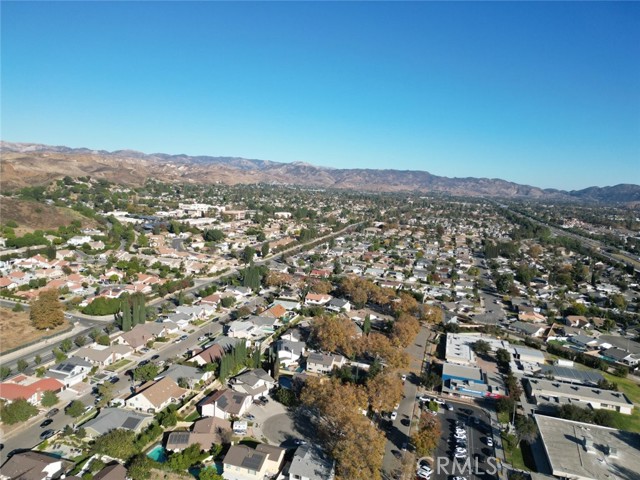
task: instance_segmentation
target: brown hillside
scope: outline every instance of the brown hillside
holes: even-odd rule
[[[18,236],[37,230],[54,230],[61,226],[66,226],[75,220],[79,220],[83,227],[96,227],[97,223],[92,219],[88,218],[73,210],[67,208],[52,206],[36,202],[5,197],[0,197],[0,220],[4,223],[10,220],[15,221],[20,227],[14,230]]]

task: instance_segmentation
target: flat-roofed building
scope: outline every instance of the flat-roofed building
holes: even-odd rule
[[[540,437],[552,474],[557,477],[575,480],[636,480],[640,471],[640,434],[537,414],[534,417],[540,433]]]
[[[588,406],[594,409],[604,409],[616,411],[625,414],[631,414],[634,406],[624,393],[596,388],[542,379],[527,378],[523,381],[528,398],[535,404],[543,409],[568,404],[573,404],[582,407]]]

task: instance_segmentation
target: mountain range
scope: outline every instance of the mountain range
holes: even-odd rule
[[[343,169],[320,167],[300,162],[287,163],[234,157],[172,155],[160,153],[148,154],[131,150],[108,151],[1,141],[0,146],[0,178],[2,191],[42,184],[68,175],[72,177],[89,176],[129,185],[141,185],[148,177],[165,182],[196,183],[251,184],[260,183],[383,192],[412,191],[467,196],[567,200],[575,199],[593,202],[640,203],[640,186],[627,184],[605,187],[590,187],[582,190],[568,191],[540,188],[499,179],[477,178],[451,178],[433,175],[425,171],[382,169]]]

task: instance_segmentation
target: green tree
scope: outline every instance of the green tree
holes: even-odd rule
[[[242,261],[246,264],[247,264],[251,263],[254,257],[255,253],[255,249],[249,246],[246,246],[243,251],[242,254]]]
[[[73,349],[73,344],[71,340],[72,339],[67,338],[62,341],[59,346],[60,350],[65,354],[69,352]]]
[[[34,358],[34,364],[36,365],[40,365],[42,363],[42,359],[40,355],[38,353]]]
[[[127,460],[137,453],[137,449],[135,445],[135,438],[136,434],[133,431],[120,429],[116,429],[102,435],[96,439],[93,448],[94,452],[125,460]]]
[[[76,346],[81,347],[82,347],[87,344],[87,337],[83,336],[84,335],[79,335],[79,336],[75,338],[74,342]]]
[[[108,404],[113,399],[114,395],[114,385],[110,382],[104,382],[97,387],[97,392],[100,399],[98,403],[97,402],[97,407],[102,408]]]
[[[4,423],[10,425],[17,423],[24,422],[38,413],[38,409],[33,405],[24,399],[18,399],[9,404],[0,404],[0,420]]]
[[[137,381],[141,381],[145,382],[154,379],[158,374],[158,367],[153,363],[149,363],[142,366],[137,367],[134,371],[134,379]]]
[[[121,326],[122,330],[126,332],[131,330],[133,325],[131,310],[128,299],[124,299],[121,304]]]
[[[51,407],[57,404],[59,401],[58,397],[55,392],[51,391],[45,391],[42,397],[41,402],[42,406],[47,407]]]
[[[7,378],[11,375],[11,368],[8,367],[3,365],[4,366],[0,366],[0,380],[3,380]]]
[[[490,344],[487,342],[483,340],[478,340],[473,343],[473,350],[479,355],[486,355],[491,351]]]
[[[23,359],[19,359],[17,363],[17,371],[19,372],[23,372],[27,369],[28,365],[28,363]]]
[[[13,312],[20,312],[24,311],[24,308],[21,303],[16,303],[12,309]]]
[[[149,478],[151,474],[151,469],[156,466],[152,460],[144,454],[137,454],[130,460],[127,466],[127,470],[128,476],[133,480],[145,480]]]
[[[368,336],[371,331],[371,321],[370,316],[368,313],[365,317],[363,325],[363,333]]]
[[[535,422],[532,417],[526,416],[519,416],[516,421],[516,430],[519,441],[523,440],[528,443],[532,443],[537,437],[538,433],[537,427]]]
[[[269,254],[270,248],[269,242],[266,242],[262,244],[261,251],[261,255],[263,258],[267,256]]]
[[[84,412],[85,406],[82,402],[78,400],[74,400],[66,407],[65,412],[67,414],[72,417],[76,418],[81,416]]]

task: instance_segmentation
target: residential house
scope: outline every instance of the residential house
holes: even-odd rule
[[[73,357],[77,357],[98,366],[105,367],[131,355],[134,349],[124,344],[118,344],[111,346],[104,346],[95,344],[97,345],[79,348],[73,355]]]
[[[4,289],[11,290],[16,289],[19,285],[13,279],[5,277],[1,277],[0,280],[0,289]]]
[[[298,362],[301,357],[305,354],[306,345],[305,342],[287,340],[280,338],[275,344],[275,350],[278,356],[279,362],[287,366]]]
[[[121,464],[115,461],[108,465],[103,468],[93,476],[93,480],[126,480],[129,478],[127,473],[127,469]]]
[[[114,342],[121,344],[125,344],[131,347],[135,352],[145,347],[148,342],[165,335],[165,329],[162,323],[152,322],[154,323],[148,323],[135,325],[130,331],[123,333],[114,339]]]
[[[84,424],[83,426],[89,438],[95,438],[108,432],[115,429],[123,429],[132,431],[137,434],[147,427],[153,420],[153,416],[144,413],[132,411],[120,408],[102,408],[97,416]]]
[[[625,350],[616,347],[612,347],[605,350],[601,352],[602,356],[617,363],[625,365],[630,367],[634,367],[640,364],[640,354],[633,354]]]
[[[206,372],[196,368],[187,365],[173,364],[165,371],[160,374],[157,378],[169,377],[179,384],[181,379],[188,384],[190,389],[192,389],[200,382],[205,382],[213,378],[214,372]]]
[[[280,447],[263,444],[258,444],[255,448],[251,448],[245,445],[232,445],[223,459],[223,476],[225,480],[263,480],[269,476],[274,476],[279,472],[285,453],[285,449]]]
[[[335,462],[322,450],[318,446],[306,444],[308,445],[302,445],[297,448],[291,461],[285,468],[283,472],[286,480],[333,480],[335,477]]]
[[[512,323],[509,327],[512,331],[513,330],[518,333],[534,337],[541,337],[545,331],[545,327],[544,326],[518,321]]]
[[[215,392],[203,400],[199,405],[202,416],[217,417],[228,421],[232,416],[239,417],[245,414],[251,404],[252,400],[250,396],[244,393],[238,392],[228,389],[222,389]]]
[[[28,451],[13,454],[0,468],[0,480],[45,480],[61,478],[64,473],[73,466],[73,463],[47,454],[33,451]]]
[[[168,434],[165,447],[168,450],[176,452],[184,449],[191,445],[198,443],[202,450],[209,450],[215,444],[228,443],[228,439],[231,433],[231,422],[213,416],[200,419],[193,423],[190,431],[175,431]]]
[[[63,390],[66,386],[60,381],[53,378],[47,378],[37,379],[21,374],[0,384],[0,399],[10,403],[19,399],[24,399],[34,405],[39,405],[41,399],[46,391],[59,392]]]
[[[325,308],[328,310],[338,312],[344,311],[347,312],[351,311],[352,305],[348,300],[343,299],[333,298],[326,304]]]
[[[264,370],[261,368],[247,371],[237,376],[230,381],[231,387],[234,391],[246,394],[253,400],[268,393],[276,384],[275,380]]]
[[[83,381],[87,376],[92,368],[92,364],[84,359],[76,357],[71,357],[48,370],[47,375],[60,381],[67,387],[69,387]]]
[[[586,317],[577,315],[569,315],[564,318],[564,324],[571,327],[580,328],[589,328],[591,325],[590,321]]]
[[[216,362],[220,360],[225,353],[225,349],[220,345],[215,343],[198,352],[192,357],[191,356],[190,361],[197,363],[199,365],[204,365]]]
[[[285,307],[279,304],[277,304],[272,306],[263,312],[262,312],[261,316],[274,318],[275,319],[280,319],[284,317],[287,313],[287,311]]]
[[[172,403],[178,403],[186,394],[189,390],[179,387],[171,377],[164,377],[157,381],[150,381],[140,387],[136,394],[125,401],[126,407],[137,410],[153,413],[161,410]]]
[[[308,292],[305,298],[305,305],[310,306],[322,306],[326,304],[331,301],[333,297],[327,294],[319,294]]]
[[[346,363],[346,359],[341,355],[335,355],[319,353],[310,353],[307,358],[307,362],[306,371],[311,373],[324,374],[330,373],[335,368],[340,368]]]

